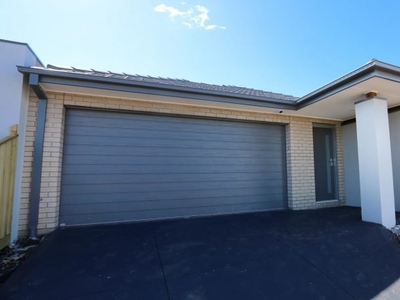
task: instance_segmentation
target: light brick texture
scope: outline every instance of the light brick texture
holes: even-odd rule
[[[286,124],[287,172],[288,206],[292,209],[311,209],[344,205],[344,180],[342,143],[340,122],[275,114],[259,113],[227,109],[220,109],[197,106],[160,103],[147,101],[96,97],[68,94],[48,93],[48,98],[43,155],[43,162],[38,231],[39,234],[47,233],[58,227],[61,179],[62,159],[65,112],[65,106],[76,107],[158,113],[170,113],[178,115],[188,115],[232,119],[249,120],[273,123]],[[312,128],[314,123],[323,124],[330,124],[335,127],[338,173],[338,201],[315,202],[315,189]],[[31,175],[33,156],[33,144],[35,136],[37,109],[38,100],[31,90],[28,114],[24,160],[23,179],[21,191],[21,204],[19,228],[19,236],[27,235]]]

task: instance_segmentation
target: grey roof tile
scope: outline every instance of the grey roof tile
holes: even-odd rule
[[[229,94],[248,96],[254,96],[272,100],[279,100],[296,101],[298,97],[256,89],[226,85],[219,85],[194,82],[183,79],[177,79],[157,77],[136,75],[124,73],[107,72],[90,69],[85,69],[79,68],[58,66],[49,64],[43,69],[86,75],[98,77],[112,78],[132,81],[159,84],[171,87],[184,87],[207,91],[212,91]]]

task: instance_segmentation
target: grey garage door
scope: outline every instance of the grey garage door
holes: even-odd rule
[[[88,224],[187,216],[221,214],[286,208],[285,138],[284,126],[272,124],[243,122],[158,115],[149,115],[99,111],[68,109],[66,113],[60,213],[60,223],[67,225]]]

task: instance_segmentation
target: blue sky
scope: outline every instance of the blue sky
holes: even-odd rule
[[[369,0],[337,1],[253,0],[244,1],[224,0],[187,0],[183,1],[167,0],[78,0],[0,0],[0,38],[28,43],[45,64],[53,64],[135,74],[187,79],[200,82],[242,86],[298,96],[302,96],[375,58],[400,66],[400,20],[398,16],[400,5],[398,0],[373,1]]]

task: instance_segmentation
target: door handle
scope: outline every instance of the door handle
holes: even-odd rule
[[[331,167],[336,166],[336,159],[331,158],[330,161],[330,165]]]

